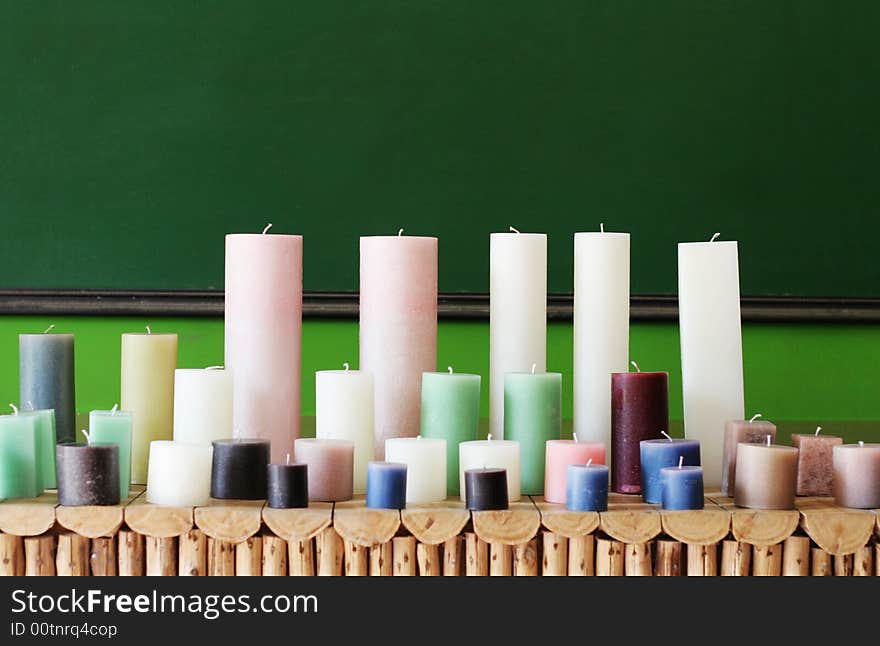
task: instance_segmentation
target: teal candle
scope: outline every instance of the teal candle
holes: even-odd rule
[[[547,440],[561,439],[562,374],[558,373],[507,373],[504,382],[504,439],[518,441],[521,449],[521,488],[524,495],[543,495],[545,476],[545,449]]]
[[[21,411],[20,416],[33,416],[35,423],[36,431],[36,447],[37,455],[35,467],[38,486],[42,489],[54,489],[56,485],[56,430],[54,409],[40,409],[42,410]]]
[[[42,493],[42,482],[38,483],[36,466],[37,462],[37,442],[35,417],[31,415],[16,415],[0,415],[0,499],[23,498],[34,498]]]
[[[481,379],[479,375],[462,373],[453,373],[450,368],[449,372],[438,373],[425,371],[422,375],[421,410],[421,428],[420,433],[423,438],[445,439],[447,448],[447,494],[458,496],[460,492],[459,463],[459,443],[475,440],[479,421],[480,387]]]
[[[129,412],[119,411],[115,409],[108,411],[95,410],[90,412],[89,421],[89,437],[90,444],[100,445],[107,444],[118,444],[119,450],[120,497],[123,501],[128,497],[131,479],[132,416]]]

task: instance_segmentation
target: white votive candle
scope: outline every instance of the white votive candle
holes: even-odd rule
[[[461,501],[465,500],[464,470],[491,468],[501,468],[506,470],[508,495],[509,502],[515,502],[521,499],[520,463],[520,445],[518,441],[489,439],[463,442],[459,444],[459,464]]]
[[[199,506],[207,504],[210,499],[211,473],[213,448],[209,445],[190,444],[171,441],[154,441],[150,443],[148,475],[146,495],[147,502],[160,505],[173,506]]]
[[[415,504],[441,501],[446,498],[447,473],[446,468],[446,440],[415,437],[417,438],[390,438],[385,441],[385,462],[407,464],[407,485],[406,502]]]

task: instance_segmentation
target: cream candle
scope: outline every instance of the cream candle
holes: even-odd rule
[[[401,229],[398,236],[374,236],[360,238],[360,322],[359,327],[360,369],[373,375],[375,400],[374,419],[374,457],[381,462],[385,451],[384,441],[388,438],[417,436],[419,428],[422,373],[436,370],[437,341],[437,238],[404,236]]]
[[[324,439],[350,440],[354,445],[354,493],[364,493],[366,489],[367,466],[374,456],[374,384],[372,374],[362,371],[350,370],[348,364],[344,364],[344,370],[329,370],[317,371],[315,375],[316,387],[316,437]]]
[[[415,437],[417,438],[389,438],[385,443],[385,462],[405,464],[407,466],[406,503],[413,504],[435,502],[445,500],[447,493],[446,440]]]
[[[839,445],[833,447],[833,491],[835,503],[842,507],[867,509],[880,508],[880,444],[870,444],[859,441],[857,444]]]
[[[132,442],[131,473],[132,483],[143,484],[147,481],[148,461],[151,442],[157,440],[170,440],[172,436],[173,418],[174,374],[177,364],[177,354],[178,338],[176,334],[152,334],[148,326],[146,334],[125,333],[121,338],[121,389],[120,408],[132,414]]]
[[[710,242],[678,244],[679,312],[685,433],[687,437],[700,440],[705,483],[708,488],[720,486],[723,454],[723,436],[725,421],[744,419],[744,397],[738,259],[737,241],[716,242],[717,233]]]
[[[210,500],[212,456],[213,451],[211,445],[191,444],[163,440],[151,442],[149,450],[149,473],[146,492],[146,502],[161,505],[190,507],[206,505]]]
[[[465,502],[465,479],[464,472],[468,470],[487,468],[497,468],[505,470],[508,482],[507,486],[508,498],[510,502],[518,502],[521,497],[520,466],[520,443],[512,440],[495,440],[490,433],[488,440],[478,440],[462,442],[458,445],[459,457],[459,483],[460,499]]]
[[[561,504],[566,502],[566,489],[569,466],[587,464],[604,465],[606,458],[606,445],[600,442],[584,442],[573,440],[559,440],[546,441],[546,448],[544,492],[544,499],[548,502]]]
[[[754,443],[765,444],[769,436],[771,443],[775,442],[777,428],[774,423],[764,420],[757,420],[762,415],[758,413],[748,420],[730,420],[725,423],[723,449],[721,493],[726,496],[733,496],[735,488],[737,447],[738,443]]]
[[[734,502],[737,506],[758,509],[794,509],[796,490],[798,450],[793,447],[770,444],[769,436],[766,444],[741,443],[737,445],[736,476],[734,487]]]
[[[799,449],[798,462],[797,495],[802,496],[830,496],[833,492],[833,448],[843,443],[842,437],[820,434],[822,428],[818,426],[814,434],[791,434],[792,445]]]
[[[231,439],[233,435],[233,380],[231,372],[214,367],[205,369],[175,369],[174,385],[173,437],[175,441],[187,443],[209,445],[215,440]]]
[[[511,227],[512,233],[493,233],[490,237],[490,372],[489,376],[490,412],[490,431],[497,439],[505,439],[504,409],[505,377],[507,373],[528,371],[534,363],[538,372],[543,373],[546,369],[547,238],[545,234],[520,233]]]
[[[307,465],[309,500],[330,502],[350,500],[353,495],[353,475],[354,443],[348,440],[300,438],[294,441],[294,451],[296,462]]]

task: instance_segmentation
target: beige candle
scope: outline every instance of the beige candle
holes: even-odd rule
[[[833,447],[833,490],[835,502],[838,506],[863,509],[880,508],[880,444],[857,443],[859,444],[839,445]]]
[[[297,462],[306,464],[308,468],[307,475],[308,480],[309,500],[331,502],[349,500],[353,497],[354,442],[346,440],[328,439],[299,438],[294,441],[294,455]]]
[[[821,427],[813,434],[791,434],[792,445],[799,449],[797,487],[797,496],[832,496],[832,484],[833,476],[832,453],[833,446],[842,445],[842,438],[830,435],[820,435]]]
[[[777,428],[775,424],[765,420],[758,420],[761,414],[757,414],[749,420],[735,420],[726,422],[724,432],[724,439],[722,463],[722,479],[721,490],[723,495],[732,496],[735,488],[737,444],[742,443],[755,443],[766,444],[769,435],[771,444],[775,441]]]
[[[769,443],[763,444],[741,443],[737,445],[736,474],[734,494],[734,501],[737,506],[758,509],[793,509],[796,489],[798,449],[788,446],[774,445]]]

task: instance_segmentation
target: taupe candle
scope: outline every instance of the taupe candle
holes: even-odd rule
[[[769,435],[771,444],[775,441],[777,429],[776,425],[766,420],[758,420],[761,414],[757,414],[749,420],[734,420],[726,422],[724,432],[724,439],[722,461],[722,474],[721,493],[726,496],[733,496],[735,488],[737,447],[739,443],[755,443],[766,444]]]
[[[65,443],[56,445],[58,499],[61,506],[115,505],[120,503],[119,448],[118,444],[98,444]]]
[[[777,509],[786,510],[793,509],[796,492],[798,449],[793,447],[769,444],[757,444],[741,443],[737,445],[736,474],[734,493],[734,501],[737,506],[758,509]]]
[[[871,444],[860,442],[856,444],[833,446],[833,488],[835,504],[844,507],[867,509],[880,508],[880,444]]]
[[[832,454],[833,447],[842,444],[842,438],[830,435],[820,435],[821,427],[813,434],[791,434],[792,445],[799,449],[797,495],[802,496],[828,496],[832,494],[832,483],[833,477]]]

